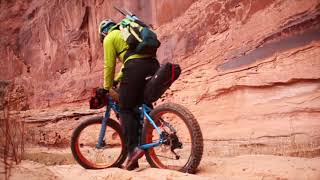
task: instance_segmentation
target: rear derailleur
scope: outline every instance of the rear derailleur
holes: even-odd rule
[[[161,134],[161,135],[164,140],[163,144],[170,146],[171,153],[172,152],[175,156],[176,160],[180,159],[180,155],[179,155],[173,150],[178,149],[182,149],[182,144],[179,140],[177,134],[176,136],[176,132],[174,132],[170,134],[164,131]]]

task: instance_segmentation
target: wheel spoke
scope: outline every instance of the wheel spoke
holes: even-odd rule
[[[194,173],[200,162],[202,157],[203,151],[203,139],[200,127],[195,118],[189,110],[182,106],[178,104],[172,103],[165,103],[158,106],[151,111],[150,115],[155,122],[161,129],[164,142],[162,145],[148,149],[145,154],[148,162],[154,167],[178,170],[183,172]],[[153,126],[147,123],[144,127],[144,143],[150,143],[157,137],[157,133]]]
[[[167,139],[169,144],[161,145],[152,149],[154,155],[151,158],[155,161],[157,165],[164,168],[173,167],[178,167],[183,168],[187,164],[188,160],[191,155],[191,147],[192,143],[188,127],[184,123],[184,122],[178,115],[173,112],[165,112],[155,117],[155,121],[160,121],[162,129],[168,135]],[[183,144],[182,148],[177,148],[174,150],[179,150],[178,156],[181,158],[177,159],[175,154],[171,150],[171,146],[173,146],[173,139],[170,137],[176,137],[178,142],[180,142]],[[150,136],[150,142],[152,142],[156,139],[152,139],[156,136]],[[153,129],[152,133],[154,134],[157,132]]]
[[[101,148],[97,149],[96,146],[98,137],[100,133],[101,125],[101,120],[96,120],[91,122],[87,121],[77,127],[74,132],[72,136],[72,152],[75,158],[79,163],[81,165],[86,168],[92,168],[97,169],[120,165],[124,160],[125,156],[124,143],[120,130],[120,126],[116,122],[112,120],[108,120],[108,125],[106,133],[104,139],[107,143]]]

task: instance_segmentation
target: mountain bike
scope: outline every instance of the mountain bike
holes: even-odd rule
[[[153,109],[144,104],[137,108],[142,129],[140,132],[139,148],[144,149],[147,162],[153,167],[159,168],[176,170],[189,173],[195,173],[198,166],[201,160],[203,152],[203,139],[201,130],[199,125],[195,118],[189,110],[181,105],[173,103],[165,103],[158,106]],[[116,118],[119,120],[119,101],[115,100],[116,98],[109,96],[104,117],[100,116],[91,118],[81,123],[73,132],[71,140],[71,147],[72,153],[76,161],[83,167],[89,169],[99,169],[113,167],[121,167],[127,156],[127,152],[125,144],[125,139],[119,122],[111,118],[111,112],[114,112]]]

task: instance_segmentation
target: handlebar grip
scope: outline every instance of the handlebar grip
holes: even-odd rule
[[[120,101],[119,89],[112,88],[109,90],[109,94],[115,102],[119,103]]]

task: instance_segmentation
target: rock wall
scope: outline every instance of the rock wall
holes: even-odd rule
[[[318,131],[320,127],[320,27],[320,2],[316,0],[306,1],[274,0],[259,1],[251,0],[236,1],[236,0],[221,1],[199,0],[193,4],[183,15],[164,25],[158,30],[164,45],[159,55],[166,60],[180,63],[184,67],[182,76],[167,93],[171,100],[184,104],[193,110],[201,123],[206,138],[216,150],[211,153],[219,153],[219,149],[227,144],[231,151],[244,147],[255,150],[255,147],[261,147],[257,153],[261,153],[262,149],[268,149],[273,144],[275,154],[280,154],[289,149],[294,154],[305,147],[311,147],[313,152],[319,155],[320,135]],[[221,153],[226,153],[225,149]]]
[[[112,1],[135,11],[146,21],[153,23],[162,42],[158,55],[162,62],[168,61],[181,63],[183,74],[167,93],[165,101],[171,100],[185,105],[194,113],[201,125],[208,149],[205,155],[234,155],[242,151],[250,153],[264,153],[298,155],[304,150],[308,157],[318,156],[320,151],[320,70],[320,2],[316,0],[223,0],[174,1],[141,1],[134,3],[127,1]],[[1,78],[10,79],[14,77],[15,87],[12,99],[16,108],[24,109],[45,107],[62,103],[76,102],[87,98],[91,88],[100,85],[102,80],[102,58],[101,49],[96,32],[96,26],[102,18],[116,13],[107,1],[44,1],[40,0],[1,4],[1,60]],[[170,11],[174,7],[179,7],[177,12]],[[116,15],[114,19],[119,19],[121,15]]]
[[[107,18],[111,18],[117,21],[121,19],[122,15],[113,9],[113,5],[127,8],[134,12],[146,22],[152,24],[156,27],[182,13],[193,1],[190,0],[186,1],[180,0],[175,2],[183,5],[175,10],[174,13],[161,13],[162,10],[169,6],[173,8],[172,1],[156,1],[142,0],[130,1],[118,0],[108,1],[104,0],[62,1],[56,0],[52,1],[40,0],[18,1],[9,1],[3,0],[0,6],[0,16],[1,26],[0,33],[1,37],[0,50],[0,56],[1,60],[0,65],[1,70],[0,75],[0,80],[14,79],[15,88],[14,86],[12,99],[12,108],[25,110],[31,108],[45,107],[58,104],[79,101],[85,99],[90,93],[93,87],[101,86],[102,82],[102,48],[98,38],[97,27],[101,20]]]

